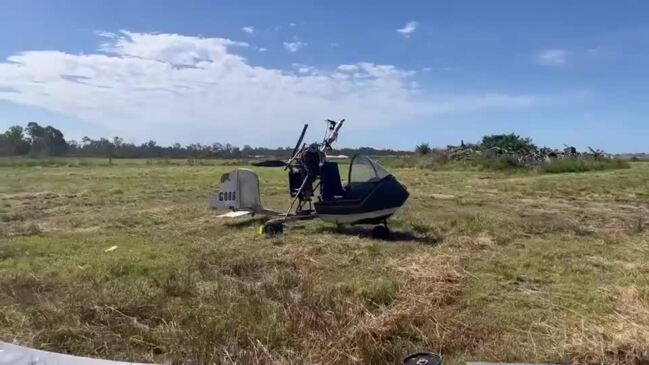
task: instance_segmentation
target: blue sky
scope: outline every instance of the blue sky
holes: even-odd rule
[[[346,146],[367,145],[408,149],[422,141],[443,145],[475,140],[487,133],[515,132],[533,138],[537,143],[561,148],[564,143],[602,148],[612,152],[649,151],[649,66],[649,2],[643,1],[275,1],[39,1],[5,1],[0,12],[0,128],[33,120],[60,127],[69,138],[119,135],[139,143],[151,138],[163,143],[222,142],[271,146],[291,145],[303,122],[312,124],[311,138],[320,138],[325,118],[348,118],[340,143]]]

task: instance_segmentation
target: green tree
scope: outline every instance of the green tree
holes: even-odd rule
[[[422,144],[418,144],[415,148],[415,152],[421,155],[425,155],[430,153],[431,151],[431,149],[428,143],[420,143]]]
[[[65,154],[68,146],[65,140],[63,133],[59,130],[51,126],[44,127],[46,150],[48,155],[55,156],[59,156]]]
[[[45,144],[44,137],[45,133],[44,128],[35,122],[29,122],[26,129],[27,134],[31,145],[30,152],[31,155],[38,155],[42,154],[45,149]]]
[[[529,138],[524,138],[512,133],[510,134],[506,134],[492,135],[484,136],[482,140],[481,147],[488,149],[495,148],[501,149],[505,151],[512,152],[517,152],[523,150],[531,150],[536,149],[536,147]]]
[[[7,131],[0,135],[0,155],[23,155],[28,153],[30,149],[30,144],[25,138],[24,131],[23,127],[17,125],[9,127]]]
[[[55,156],[62,155],[67,151],[67,144],[61,131],[51,126],[43,127],[35,122],[30,122],[27,126],[26,131],[31,145],[30,152],[31,155],[51,155]]]

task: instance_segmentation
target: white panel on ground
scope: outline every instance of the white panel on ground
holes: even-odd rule
[[[476,361],[478,362],[467,362],[466,365],[556,365],[558,364],[540,363],[504,363],[486,362],[482,362]]]
[[[69,355],[39,350],[7,343],[0,342],[0,365],[147,365],[145,364],[96,359]]]
[[[217,216],[217,218],[237,218],[245,216],[252,215],[253,213],[254,212],[246,211],[234,211],[230,212]]]

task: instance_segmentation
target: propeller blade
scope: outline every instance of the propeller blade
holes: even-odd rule
[[[286,166],[286,162],[281,160],[263,160],[265,161],[261,161],[251,162],[251,165],[259,167],[282,167]]]
[[[300,147],[309,124],[305,124],[298,140],[288,161],[285,165],[285,169],[284,170],[288,169],[289,166],[295,157]]]
[[[346,155],[327,155],[325,156],[326,160],[335,161],[345,161],[350,159],[350,157]]]
[[[308,124],[305,124],[298,140],[293,150],[293,151],[289,160],[293,158],[297,152],[300,146],[305,135],[306,131],[308,127]]]

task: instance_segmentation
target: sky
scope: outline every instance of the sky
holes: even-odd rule
[[[34,121],[60,128],[69,139],[121,136],[128,142],[141,143],[153,138],[161,145],[216,142],[271,147],[293,145],[304,123],[310,123],[309,138],[314,141],[323,137],[326,119],[347,118],[338,143],[344,147],[369,146],[410,150],[423,141],[435,146],[480,140],[482,135],[511,132],[532,138],[539,145],[601,148],[613,153],[649,151],[649,2],[584,0],[396,1],[302,0],[298,1],[200,0],[169,1],[157,0],[48,0],[0,0],[0,130]]]

